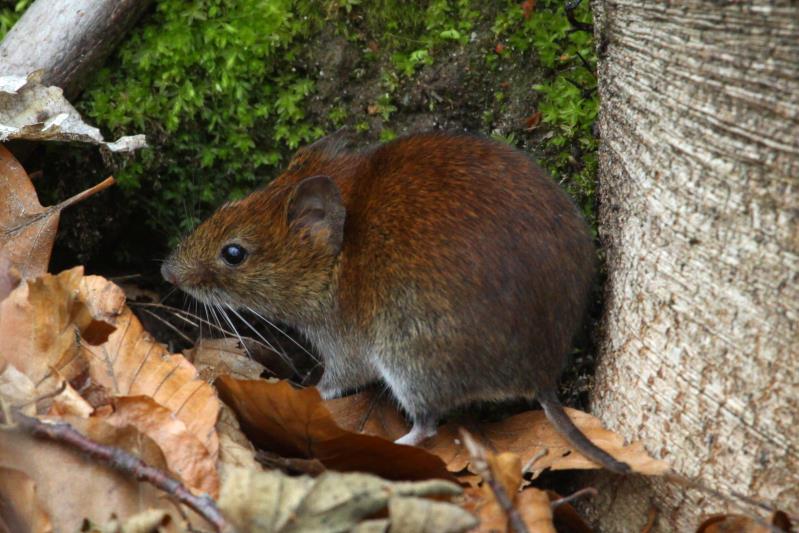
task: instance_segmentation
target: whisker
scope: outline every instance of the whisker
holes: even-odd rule
[[[219,311],[222,316],[234,332],[244,350],[245,350],[247,354],[249,359],[253,359],[252,355],[248,347],[244,342],[241,336],[235,327],[232,321],[225,311],[222,304],[219,300],[215,300],[214,308],[215,306]]]
[[[177,289],[177,287],[173,287],[168,293],[159,300],[159,303],[162,303],[170,297]]]
[[[247,306],[248,311],[252,313],[259,318],[275,329],[283,335],[299,348],[313,360],[315,361],[319,361],[318,357],[309,351],[291,336],[287,333],[277,326],[271,321],[259,313],[255,311],[251,306]]]
[[[262,340],[270,346],[275,353],[279,355],[282,360],[288,364],[294,374],[298,374],[299,373],[292,360],[288,356],[285,352],[281,352],[277,350],[267,341],[263,335],[246,320],[231,306],[227,305],[228,309],[232,312],[252,331]]]
[[[178,335],[191,345],[193,341],[176,327],[167,320],[155,313],[147,309],[143,309],[143,311],[168,327],[172,330]]]

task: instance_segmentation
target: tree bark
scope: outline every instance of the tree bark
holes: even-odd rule
[[[66,98],[71,100],[80,93],[89,74],[100,65],[149,4],[149,0],[37,0],[28,9],[0,43],[0,75],[24,75],[42,68],[45,72],[42,84],[53,85],[63,88]]]
[[[609,426],[631,440],[642,440],[655,456],[668,460],[676,470],[728,495],[736,491],[792,512],[799,510],[799,196],[799,3],[789,1],[597,0],[593,3],[600,60],[598,71],[600,97],[599,231],[607,254],[606,310],[593,409]],[[606,486],[602,531],[640,531],[651,502],[658,508],[658,531],[694,531],[703,514],[738,511],[729,501],[655,480],[627,479]]]

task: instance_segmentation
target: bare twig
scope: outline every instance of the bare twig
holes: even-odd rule
[[[575,18],[574,11],[580,4],[582,0],[567,0],[564,5],[564,9],[568,20],[574,29],[590,32],[593,32],[593,25],[585,23],[579,21]]]
[[[465,445],[472,459],[471,463],[477,472],[489,486],[493,492],[498,503],[508,518],[510,529],[516,533],[528,533],[528,530],[517,509],[513,506],[512,499],[500,482],[497,480],[488,462],[484,447],[479,444],[466,429],[460,428],[460,434]]]
[[[184,485],[161,470],[150,466],[139,458],[121,449],[97,443],[86,437],[76,430],[69,423],[45,423],[33,417],[27,416],[14,409],[12,413],[15,424],[34,436],[63,444],[82,452],[94,459],[138,480],[147,482],[170,495],[180,502],[188,506],[204,518],[219,531],[228,531],[228,525],[212,498],[207,495],[195,496]]]
[[[575,492],[568,496],[563,497],[556,500],[551,501],[550,504],[551,508],[554,509],[563,504],[570,503],[575,500],[581,497],[588,495],[592,496],[596,496],[598,493],[596,489],[592,487],[586,487]]]

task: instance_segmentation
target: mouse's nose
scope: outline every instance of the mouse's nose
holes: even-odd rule
[[[163,278],[168,282],[174,285],[178,285],[178,280],[176,275],[170,266],[169,262],[164,262],[162,265],[160,270]]]

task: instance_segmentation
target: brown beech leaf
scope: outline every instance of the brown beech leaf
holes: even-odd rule
[[[12,266],[11,261],[7,253],[0,247],[0,301],[4,300],[12,290],[18,286],[21,280],[19,270]]]
[[[67,382],[64,382],[62,390],[52,399],[52,403],[48,412],[49,416],[66,416],[70,415],[85,418],[89,417],[95,409]]]
[[[194,365],[202,379],[208,382],[212,382],[221,375],[229,375],[239,379],[258,379],[266,368],[262,365],[249,357],[237,338],[228,337],[226,338],[208,338],[202,339],[192,348],[183,352],[185,357]]]
[[[477,440],[496,452],[510,452],[518,454],[524,466],[535,459],[528,468],[535,478],[547,467],[554,470],[575,469],[592,469],[600,467],[575,451],[549,422],[542,411],[527,411],[497,422],[477,424],[470,422],[467,427]],[[407,432],[408,426],[388,394],[382,395],[371,389],[357,394],[325,402],[337,423],[342,427],[349,430],[393,440]],[[640,442],[625,446],[622,437],[602,427],[601,422],[595,417],[574,409],[566,408],[568,414],[579,428],[595,443],[618,459],[627,462],[635,472],[648,475],[661,475],[669,469],[667,463],[651,458]],[[469,455],[460,442],[458,431],[462,423],[455,421],[440,426],[436,436],[422,443],[420,447],[440,457],[451,472],[460,472],[469,465]]]
[[[14,365],[7,363],[0,357],[0,398],[6,407],[20,408],[22,413],[32,417],[36,412],[36,407],[35,403],[36,395],[36,388],[32,381],[24,374],[18,371]]]
[[[339,426],[350,431],[383,437],[388,440],[395,440],[408,432],[409,427],[404,417],[397,408],[396,402],[386,390],[378,392],[373,389],[369,389],[363,392],[344,397],[324,401],[325,406],[329,409],[334,419]]]
[[[31,478],[23,472],[12,468],[0,467],[0,531],[15,532],[48,533],[54,530],[49,516],[37,496],[35,484]]]
[[[519,489],[522,484],[522,464],[519,456],[514,453],[495,454],[477,442],[471,434],[462,429],[461,436],[470,454],[473,467],[483,479],[483,486],[468,489],[467,493],[471,496],[467,501],[466,508],[477,513],[480,519],[479,532],[510,531],[518,529],[511,526],[510,513],[515,512],[528,530],[543,533],[556,533],[550,501],[546,492],[531,487],[519,493]],[[501,493],[508,504],[503,505],[498,494]]]
[[[775,530],[770,525],[790,532],[790,522],[786,523],[787,518],[784,513],[776,512],[769,521],[763,520],[759,520],[753,516],[749,516],[732,514],[720,514],[711,516],[704,520],[697,529],[697,533],[769,533]],[[785,529],[786,524],[788,529]]]
[[[85,370],[86,364],[80,356],[80,343],[100,342],[108,336],[113,326],[93,319],[85,305],[76,296],[83,273],[81,266],[55,275],[47,274],[20,284],[0,305],[0,349],[7,361],[28,377],[43,392],[50,392],[63,381],[53,374],[55,370],[66,379],[71,379]],[[54,383],[45,387],[40,387],[47,378],[53,378]]]
[[[56,443],[34,438],[26,433],[13,429],[0,430],[0,467],[16,469],[26,474],[35,484],[38,501],[60,531],[78,531],[85,517],[99,524],[110,520],[112,513],[122,519],[148,508],[175,508],[157,490],[145,483],[141,483],[97,463],[78,452]],[[119,447],[137,455],[150,464],[158,468],[165,466],[160,450],[151,440],[130,427],[122,429],[113,427],[96,418],[84,419],[69,417],[64,419],[84,435],[99,443]]]
[[[4,146],[0,145],[0,252],[7,257],[23,278],[35,277],[46,273],[57,228],[61,210],[113,184],[114,180],[110,178],[91,188],[57,205],[45,208],[41,206],[32,183],[24,169],[14,157]]]
[[[330,469],[344,472],[355,471],[369,472],[388,479],[405,480],[439,478],[454,479],[440,459],[419,448],[399,445],[381,438],[353,433],[338,426],[325,406],[315,388],[295,389],[286,381],[272,382],[264,380],[242,381],[223,375],[215,383],[224,402],[236,412],[243,430],[258,448],[277,453],[285,457],[316,459]]]
[[[220,441],[218,460],[219,464],[258,470],[260,466],[255,457],[256,452],[252,444],[241,430],[235,415],[227,405],[220,404],[220,413],[215,427]]]
[[[82,352],[89,365],[89,372],[93,382],[101,385],[110,391],[112,396],[149,396],[156,402],[171,411],[206,448],[215,461],[218,450],[218,438],[214,430],[219,410],[219,402],[213,387],[198,377],[196,369],[181,355],[168,353],[167,349],[145,332],[140,322],[125,304],[125,296],[120,288],[107,280],[97,276],[85,276],[80,283],[80,298],[84,301],[94,317],[99,318],[115,326],[116,330],[102,344],[95,346],[82,344]]]
[[[145,396],[115,397],[113,401],[114,409],[112,414],[102,418],[106,423],[119,428],[131,425],[154,441],[159,447],[164,455],[167,467],[173,473],[187,486],[201,493],[205,492],[214,497],[218,497],[219,483],[215,458],[195,435],[189,432],[183,421],[174,417],[171,411]]]

